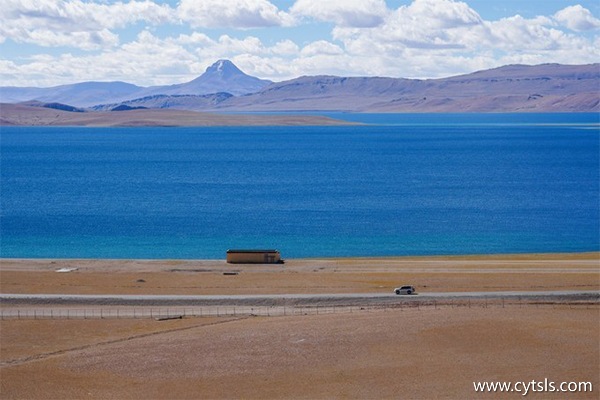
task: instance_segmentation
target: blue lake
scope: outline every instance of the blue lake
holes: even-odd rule
[[[372,115],[334,114],[340,118],[373,124],[362,126],[328,127],[113,128],[62,128],[2,127],[0,133],[1,176],[0,253],[2,257],[130,258],[224,258],[227,248],[278,248],[284,258],[309,257],[599,251],[599,141],[598,114]]]

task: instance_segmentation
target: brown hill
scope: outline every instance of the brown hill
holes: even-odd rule
[[[240,111],[306,111],[317,110],[365,112],[600,112],[600,64],[572,66],[555,64],[546,64],[536,66],[514,65],[448,78],[423,80],[370,77],[341,77],[329,76],[303,77],[271,85],[257,93],[240,97],[233,97],[215,106],[216,109],[228,109]]]
[[[157,109],[138,109],[126,111],[100,112],[73,112],[50,108],[29,105],[0,103],[0,125],[7,126],[113,126],[247,126],[254,125],[258,126],[309,125],[342,125],[350,123],[325,117],[298,116],[236,115],[214,114],[181,110]]]

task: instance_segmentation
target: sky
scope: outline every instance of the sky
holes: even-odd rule
[[[229,59],[247,74],[275,81],[281,81],[305,75],[380,76],[403,78],[439,78],[512,64],[539,64],[543,63],[586,64],[600,62],[600,0],[233,0],[2,0],[0,11],[0,86],[35,86],[44,87],[88,81],[123,81],[143,86],[172,84],[190,81],[219,59]]]

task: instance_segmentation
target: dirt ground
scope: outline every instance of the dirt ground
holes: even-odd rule
[[[600,253],[574,253],[570,254],[543,254],[437,257],[415,257],[287,260],[284,265],[250,265],[228,264],[221,260],[76,260],[0,259],[0,291],[4,293],[119,294],[183,294],[187,295],[333,293],[360,293],[387,292],[400,285],[411,284],[421,292],[539,290],[600,290]],[[77,268],[73,272],[57,273],[60,268]]]
[[[595,391],[575,393],[529,392],[527,398],[551,399],[578,398],[597,399],[600,388],[600,305],[594,301],[580,304],[523,304],[491,307],[389,308],[338,314],[267,317],[209,317],[162,321],[150,319],[43,320],[1,320],[0,325],[0,399],[266,399],[270,398],[343,399],[523,398],[522,393],[475,393],[473,381],[590,381]],[[358,293],[387,292],[401,284],[413,284],[419,292],[537,290],[600,290],[600,253],[478,256],[300,260],[288,260],[282,265],[230,265],[222,261],[168,260],[0,260],[0,292],[5,293],[132,294],[213,294]],[[60,268],[74,268],[73,272],[59,273]]]
[[[543,399],[597,399],[600,388],[600,314],[598,306],[529,305],[522,307],[385,310],[348,314],[283,317],[203,318],[164,321],[142,320],[2,320],[0,347],[1,399],[208,399],[241,398],[251,399],[284,398],[322,399],[328,398],[415,399],[454,398],[523,398],[522,393],[488,394],[474,393],[473,381],[482,381],[589,381],[593,386],[593,392],[565,393],[530,392],[526,398]]]

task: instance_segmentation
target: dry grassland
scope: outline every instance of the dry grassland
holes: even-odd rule
[[[571,254],[546,254],[445,257],[418,257],[291,260],[282,265],[236,265],[217,260],[27,260],[4,259],[0,261],[0,288],[3,293],[88,294],[163,294],[182,295],[336,293],[360,293],[387,292],[401,284],[413,284],[420,292],[539,290],[600,290],[600,253],[576,253]],[[56,273],[59,268],[78,268],[73,273]],[[224,275],[224,272],[238,272],[238,275]]]
[[[474,393],[473,381],[592,381],[594,393],[528,393],[527,399],[597,398],[600,387],[600,311],[596,302],[576,305],[526,305],[505,307],[386,309],[354,313],[276,317],[202,318],[162,321],[148,319],[114,320],[3,320],[0,327],[0,399],[248,399],[293,398],[314,399],[337,398],[405,399],[462,398],[524,398],[520,393],[486,394]],[[283,265],[230,265],[222,261],[153,260],[0,260],[0,288],[3,293],[136,294],[237,294],[389,292],[397,284],[411,283],[421,291],[600,290],[599,253],[570,254],[303,260],[289,260]],[[78,268],[71,273],[56,273],[59,268]]]
[[[391,310],[350,314],[234,319],[188,319],[159,322],[152,320],[18,320],[2,321],[1,360],[1,398],[6,399],[148,399],[292,398],[315,399],[331,398],[412,399],[455,398],[524,398],[521,394],[475,394],[472,381],[523,381],[540,380],[593,382],[593,393],[529,393],[527,398],[540,399],[588,398],[597,399],[600,388],[599,311],[597,307],[529,306],[520,308],[455,308],[416,310]]]

